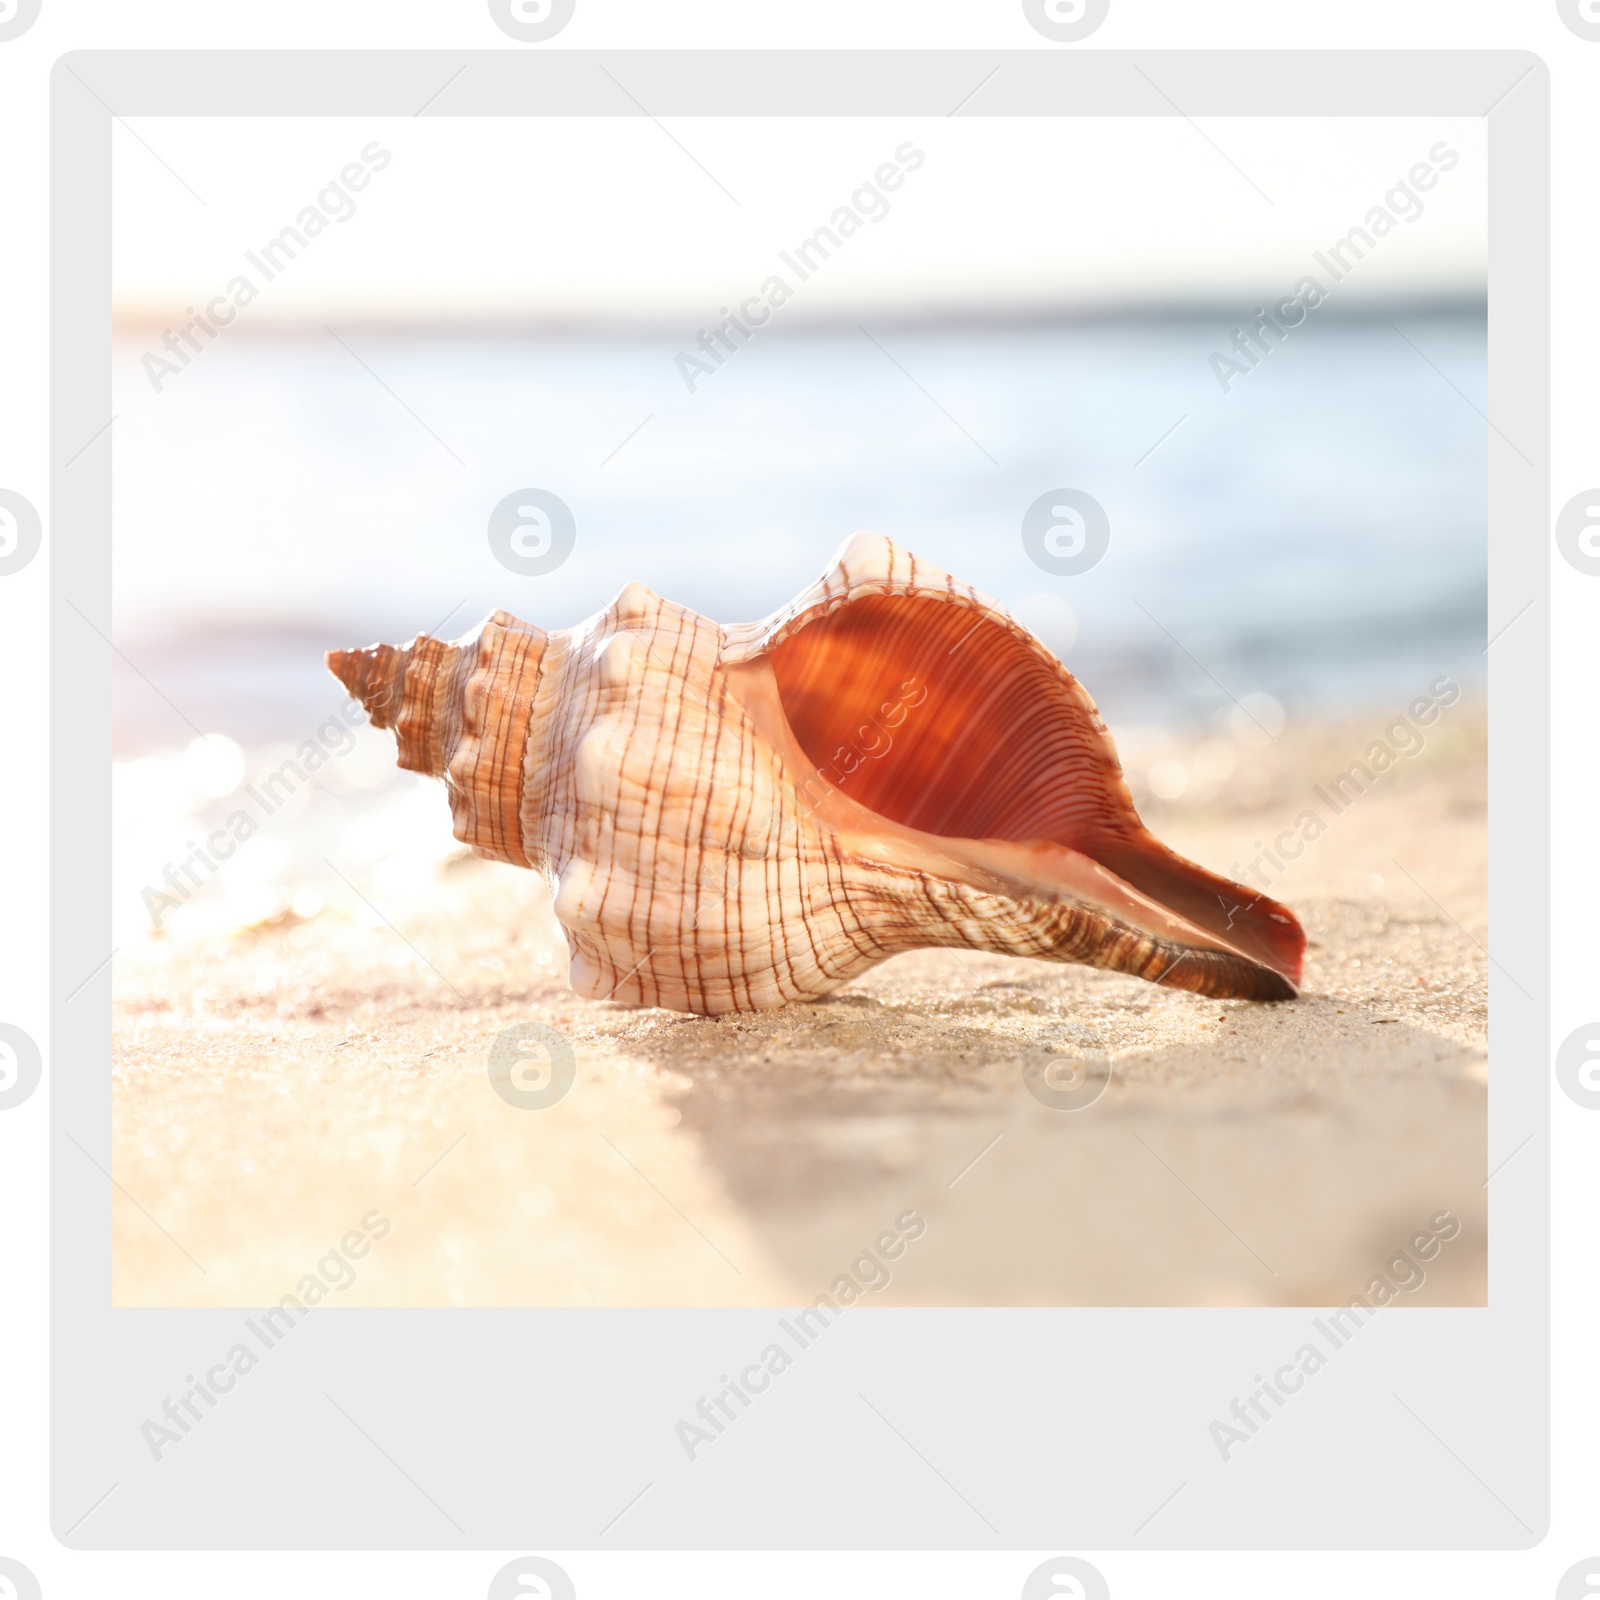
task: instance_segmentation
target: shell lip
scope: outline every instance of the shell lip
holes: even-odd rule
[[[898,595],[934,597],[981,613],[987,618],[1036,643],[990,596],[903,549],[887,536],[865,531],[850,536],[839,548],[826,572],[792,599],[759,621],[724,626],[721,659],[724,665],[737,665],[768,653],[795,632],[844,605],[868,595]]]

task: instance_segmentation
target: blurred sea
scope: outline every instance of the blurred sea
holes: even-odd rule
[[[602,606],[631,578],[727,623],[765,615],[817,575],[852,531],[880,530],[1012,608],[1082,677],[1115,731],[1156,728],[1247,740],[1300,714],[1399,707],[1444,672],[1469,689],[1483,678],[1486,629],[1486,325],[1482,310],[1438,308],[1361,318],[1329,309],[1314,316],[1223,394],[1211,365],[1238,319],[1221,313],[1022,324],[768,329],[688,393],[673,358],[693,346],[694,328],[599,334],[426,335],[341,328],[280,338],[231,330],[155,393],[140,364],[160,333],[123,332],[114,352],[114,615],[119,813],[134,891],[199,826],[226,812],[245,768],[303,742],[342,700],[321,659],[328,647],[467,629],[496,606],[546,627],[567,626]],[[1091,494],[1110,517],[1110,549],[1090,572],[1057,578],[1031,563],[1019,532],[1026,508],[1058,487]],[[558,495],[577,521],[573,555],[547,577],[517,576],[495,560],[485,530],[493,506],[524,487]],[[385,737],[369,733],[299,808],[328,804],[329,839],[349,825],[349,796],[405,798]],[[263,915],[294,898],[294,857],[311,848],[308,819],[273,848],[252,840]],[[442,798],[418,795],[429,821],[449,844]]]

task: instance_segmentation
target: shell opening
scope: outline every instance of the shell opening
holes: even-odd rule
[[[1001,841],[1038,848],[1042,864],[1061,845],[1108,871],[1122,883],[1287,980],[1282,998],[1300,981],[1305,933],[1286,907],[1181,858],[1154,838],[1137,817],[1109,736],[1088,694],[1036,640],[963,602],[924,596],[873,594],[857,598],[789,634],[769,651],[782,709],[797,742],[827,780],[856,803],[896,824],[941,837]]]

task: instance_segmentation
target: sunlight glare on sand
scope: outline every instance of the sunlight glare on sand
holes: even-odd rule
[[[386,907],[428,891],[439,865],[459,854],[442,792],[395,767],[394,740],[388,733],[362,726],[314,768],[295,747],[279,744],[248,752],[226,735],[207,734],[181,749],[114,763],[113,938],[124,949],[141,941],[226,936],[284,917],[307,919],[334,905],[347,905],[364,917],[371,913],[359,900],[364,893]]]

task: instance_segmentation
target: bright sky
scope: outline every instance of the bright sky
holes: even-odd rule
[[[720,307],[753,295],[792,249],[851,201],[871,213],[881,201],[860,187],[908,144],[926,158],[888,194],[888,214],[864,224],[797,295],[792,315],[833,316],[900,310],[989,311],[1126,302],[1244,302],[1288,295],[1325,249],[1387,200],[1393,213],[1411,212],[1413,199],[1394,187],[1442,143],[1460,159],[1422,195],[1420,216],[1396,223],[1340,289],[1344,300],[1483,293],[1486,277],[1486,168],[1482,119],[1207,119],[1198,128],[1181,119],[724,119],[441,119],[142,119],[115,132],[115,279],[118,316],[169,324],[246,273],[262,291],[249,312],[253,326],[339,317],[427,321],[710,319]],[[246,257],[293,223],[320,197],[333,220],[271,281]],[[327,188],[367,148],[368,158],[360,193]]]

